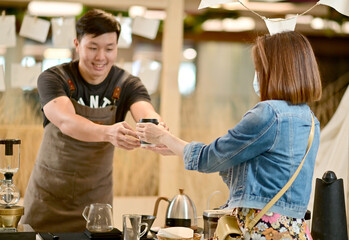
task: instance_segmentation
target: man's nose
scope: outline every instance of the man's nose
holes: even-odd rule
[[[96,59],[105,59],[105,51],[103,49],[99,49],[101,50],[98,50],[96,55]]]

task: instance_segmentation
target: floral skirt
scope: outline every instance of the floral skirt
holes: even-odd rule
[[[268,213],[264,215],[250,231],[245,232],[243,240],[291,240],[295,239],[300,240],[312,240],[309,230],[306,223],[304,219],[293,218],[281,215],[276,213],[272,213],[268,212]],[[232,213],[238,219],[240,228],[245,230],[245,225],[249,222],[261,211],[256,209],[242,208],[235,208]]]

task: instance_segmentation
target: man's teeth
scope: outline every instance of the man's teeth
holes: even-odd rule
[[[100,68],[104,66],[103,64],[95,64],[96,67]]]

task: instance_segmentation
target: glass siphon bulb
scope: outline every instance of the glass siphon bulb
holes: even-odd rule
[[[8,181],[7,181],[1,185],[0,188],[0,203],[7,206],[12,206],[19,202],[20,197],[20,193],[18,189],[12,182]]]

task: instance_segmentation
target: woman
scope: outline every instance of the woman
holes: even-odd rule
[[[321,96],[321,83],[318,67],[310,44],[306,38],[299,33],[292,31],[258,37],[253,48],[253,57],[258,81],[255,85],[256,92],[260,92],[260,102],[245,114],[241,121],[225,135],[218,138],[208,145],[196,142],[188,143],[174,136],[162,127],[151,124],[137,124],[137,133],[141,140],[161,145],[153,150],[162,153],[173,153],[183,157],[186,169],[207,173],[219,172],[224,182],[228,185],[230,192],[229,198],[224,208],[234,209],[233,213],[239,219],[241,228],[245,228],[246,219],[252,219],[278,192],[292,176],[305,155],[311,124],[311,111],[307,103],[319,100]],[[311,239],[304,217],[310,196],[314,165],[319,143],[320,129],[318,121],[315,117],[315,133],[313,143],[302,168],[298,176],[290,188],[272,207],[251,230],[245,233],[245,239]],[[165,144],[166,148],[160,146]]]

